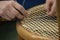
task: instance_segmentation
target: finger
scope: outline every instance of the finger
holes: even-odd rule
[[[45,7],[48,15],[49,11],[50,12],[52,4],[50,1],[46,1],[46,6]]]
[[[3,18],[9,21],[11,20],[7,15],[6,16],[4,12],[4,15],[0,16]]]
[[[8,9],[8,11],[6,11],[6,16],[7,14],[9,18],[14,19],[15,17],[12,12]]]
[[[11,20],[10,19],[6,14],[5,11],[0,11],[0,17],[1,17],[7,20]]]
[[[51,10],[49,14],[50,16],[54,16],[56,13],[56,6],[55,1],[51,8]]]
[[[19,19],[23,19],[24,16],[20,14],[22,13],[20,13],[13,7],[12,6],[9,10],[11,11],[13,15],[14,15]]]
[[[10,11],[9,10],[10,6],[8,6],[5,8],[6,9],[0,12],[2,14],[0,16],[8,20],[10,20],[14,18],[14,17]]]
[[[56,16],[55,15],[56,12],[52,10],[51,9],[51,13],[50,11],[48,15],[52,16]]]
[[[25,10],[23,6],[22,6],[16,2],[16,3],[13,4],[13,7],[20,11],[25,17],[27,15],[27,11]]]

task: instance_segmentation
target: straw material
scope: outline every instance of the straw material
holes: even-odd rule
[[[58,31],[57,19],[58,18],[54,16],[54,17],[49,16],[47,15],[45,10],[44,5],[39,5],[37,6],[36,6],[32,8],[31,7],[28,11],[28,16],[24,18],[24,21],[23,19],[21,23],[23,27],[23,28],[27,29],[26,30],[36,34],[36,35],[45,37],[50,38],[52,38],[56,39],[54,38],[58,39],[58,34],[59,36]]]

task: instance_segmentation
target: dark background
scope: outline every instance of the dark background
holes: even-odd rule
[[[18,40],[18,38],[16,30],[16,21],[18,20],[13,21],[15,20],[9,22],[5,22],[1,23],[0,21],[0,40]],[[39,5],[45,3],[45,0],[26,0],[24,6],[25,9],[28,9],[34,6]],[[18,0],[16,1],[22,5],[23,0]]]

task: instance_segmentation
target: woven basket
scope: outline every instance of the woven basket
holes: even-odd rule
[[[28,12],[27,18],[26,16],[20,23],[20,25],[23,25],[21,27],[25,30],[27,30],[27,32],[31,32],[33,34],[40,36],[40,37],[51,38],[50,40],[52,39],[57,40],[58,40],[58,35],[59,37],[58,30],[57,19],[58,18],[54,16],[52,17],[47,15],[44,7],[45,5],[46,4],[40,5],[39,5],[29,9]],[[18,34],[21,34],[19,32],[21,31],[18,31]],[[19,30],[19,28],[16,29]],[[28,38],[27,37],[27,39],[28,39]],[[39,38],[39,40],[40,40],[40,39]]]

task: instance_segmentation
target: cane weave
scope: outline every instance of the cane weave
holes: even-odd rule
[[[23,19],[21,23],[24,29],[26,29],[26,30],[35,34],[39,36],[41,36],[49,38],[53,38],[56,39],[54,38],[58,39],[58,34],[59,36],[58,31],[57,18],[56,16],[51,17],[53,16],[49,16],[47,15],[44,7],[46,5],[39,5],[37,6],[36,6],[32,8],[31,7],[28,11],[28,15]]]

